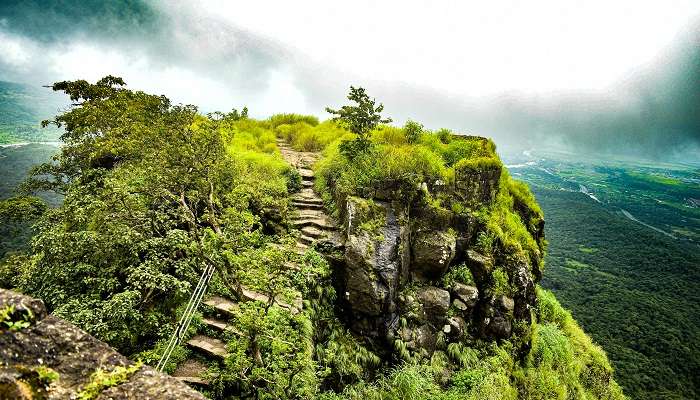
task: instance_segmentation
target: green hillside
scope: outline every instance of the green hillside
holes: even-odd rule
[[[0,265],[0,285],[41,298],[54,315],[70,321],[130,357],[157,366],[196,283],[205,271],[213,271],[206,300],[163,367],[167,373],[179,374],[185,365],[202,367],[189,381],[211,398],[434,399],[624,399],[604,351],[591,340],[550,292],[540,287],[546,249],[542,211],[526,185],[513,179],[500,161],[493,142],[484,138],[458,136],[447,130],[433,132],[412,121],[398,128],[381,115],[383,109],[360,88],[351,88],[350,104],[328,111],[336,118],[321,122],[314,117],[285,114],[258,121],[247,116],[247,110],[202,115],[194,106],[172,105],[167,98],[125,89],[122,79],[109,76],[92,85],[84,81],[59,82],[53,86],[82,102],[53,121],[66,126],[65,144],[53,162],[38,166],[23,187],[26,195],[2,201],[0,211],[3,221],[35,223],[31,249],[5,257]],[[60,207],[45,209],[30,192],[52,190],[66,195]]]
[[[700,197],[698,182],[700,171],[691,165],[677,165],[576,157],[535,151],[534,162],[520,164],[510,171],[530,184],[546,215],[546,234],[550,244],[546,259],[547,269],[542,285],[553,291],[592,337],[607,351],[616,370],[618,381],[632,398],[661,399],[685,399],[698,397],[700,385],[696,371],[700,368],[700,295],[700,254],[698,242],[700,235],[700,211],[691,200]],[[635,218],[631,220],[622,210]]]

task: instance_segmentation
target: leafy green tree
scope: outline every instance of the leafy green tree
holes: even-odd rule
[[[46,212],[47,206],[45,202],[37,197],[29,196],[18,196],[0,201],[0,258],[9,253],[25,250],[26,246],[34,231],[31,226]]]
[[[26,191],[51,189],[66,194],[63,206],[47,211],[37,226],[39,232],[32,242],[34,255],[24,268],[13,267],[26,272],[20,289],[43,299],[56,315],[68,319],[127,354],[132,354],[148,348],[172,331],[177,307],[188,297],[192,285],[206,265],[214,265],[231,287],[238,290],[234,267],[228,262],[232,254],[260,243],[263,237],[260,216],[269,198],[284,198],[285,187],[253,186],[246,180],[247,164],[226,148],[229,135],[225,129],[242,117],[237,113],[230,113],[218,119],[202,116],[194,106],[172,105],[167,98],[125,89],[121,78],[106,77],[94,84],[83,81],[59,82],[52,89],[67,92],[75,106],[48,122],[65,127],[61,152],[52,162],[37,167],[24,187]]]
[[[390,118],[382,119],[381,114],[384,108],[383,104],[375,105],[375,100],[370,98],[366,93],[364,88],[356,88],[351,85],[349,94],[347,98],[357,104],[355,105],[346,105],[337,110],[326,107],[327,112],[337,116],[332,119],[339,122],[347,129],[356,135],[355,139],[342,142],[340,146],[340,150],[347,158],[351,159],[365,152],[372,146],[369,138],[370,132],[380,124],[393,122]]]
[[[404,130],[407,140],[409,144],[413,144],[417,142],[420,136],[423,131],[423,125],[417,122],[410,120],[408,120],[404,126]]]

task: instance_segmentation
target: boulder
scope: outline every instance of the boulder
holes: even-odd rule
[[[478,286],[481,287],[489,281],[491,273],[493,269],[494,261],[492,257],[485,255],[473,250],[467,250],[466,254],[467,256],[466,261]]]
[[[435,349],[436,341],[436,334],[429,325],[423,325],[418,328],[414,331],[415,342],[415,346],[418,348],[425,349],[431,351]]]
[[[455,235],[449,232],[441,231],[420,231],[414,233],[411,247],[413,258],[411,267],[411,271],[414,277],[419,280],[428,280],[435,279],[442,275],[455,257],[456,249],[456,239]]]
[[[514,300],[511,298],[503,295],[498,297],[498,304],[501,310],[502,311],[506,313],[512,313],[514,309]]]
[[[448,319],[448,323],[451,328],[450,334],[454,337],[461,337],[466,331],[466,323],[464,319],[458,316],[453,316]]]
[[[31,314],[29,326],[11,330],[0,331],[0,399],[28,398],[69,399],[76,398],[79,391],[89,382],[91,374],[99,368],[109,372],[120,366],[133,366],[133,362],[120,354],[106,344],[100,341],[73,325],[52,315],[46,315],[46,311],[41,301],[27,296],[0,289],[0,309],[12,307],[23,312],[12,314],[25,318]],[[102,392],[99,398],[122,399],[205,399],[202,395],[173,377],[157,372],[151,367],[141,366],[127,381],[113,386]],[[59,378],[49,383],[39,379],[39,371],[46,371],[47,368],[55,372]]]
[[[0,308],[9,308],[13,311],[8,315],[11,321],[20,321],[28,323],[30,326],[43,319],[48,315],[47,311],[43,301],[36,299],[14,292],[7,290],[0,290]],[[0,331],[6,326],[0,325]]]
[[[460,300],[469,308],[473,308],[477,304],[479,297],[479,292],[477,288],[473,286],[466,285],[459,283],[455,283],[451,288],[454,295]]]
[[[455,195],[464,203],[470,206],[475,207],[491,204],[495,199],[498,190],[498,186],[502,167],[498,162],[492,159],[478,159],[460,163],[455,166]]]
[[[482,328],[482,335],[491,340],[496,339],[506,339],[510,337],[512,328],[512,325],[509,319],[501,315],[497,315],[491,318],[487,318],[483,321]]]
[[[464,302],[459,299],[454,299],[452,302],[452,307],[453,307],[459,311],[464,313],[470,310],[470,307],[465,304]]]
[[[513,272],[512,285],[516,292],[514,298],[514,317],[519,320],[531,322],[531,309],[536,306],[537,301],[533,276],[529,273],[530,267],[525,259],[521,259],[516,265],[510,268]]]
[[[485,303],[481,304],[481,309],[479,314],[480,318],[478,323],[480,335],[487,340],[506,339],[510,337],[512,332],[512,314],[513,300],[505,296],[500,296],[497,298],[491,298]]]
[[[418,293],[418,298],[423,306],[426,316],[431,320],[435,321],[444,319],[450,305],[450,295],[448,291],[432,286],[421,288]]]

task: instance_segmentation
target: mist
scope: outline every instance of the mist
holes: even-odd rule
[[[585,22],[574,26],[575,33],[565,32],[578,10],[567,10],[553,3],[542,9],[520,10],[532,20],[526,21],[508,10],[436,9],[410,2],[403,6],[371,6],[359,3],[355,8],[369,7],[373,11],[359,27],[354,21],[364,10],[326,6],[321,3],[308,6],[308,10],[281,10],[273,15],[262,15],[263,11],[214,1],[200,3],[127,1],[107,4],[94,0],[81,2],[5,1],[0,6],[0,80],[39,86],[66,79],[96,80],[107,74],[122,76],[131,88],[164,94],[177,102],[197,104],[204,112],[248,106],[253,117],[263,118],[278,112],[309,113],[326,119],[324,107],[343,104],[349,85],[361,85],[386,106],[386,113],[399,124],[411,118],[430,128],[446,127],[461,133],[492,137],[503,152],[549,147],[584,154],[619,155],[669,161],[700,162],[700,6],[688,5],[676,12],[661,3],[640,11],[638,16],[626,9],[605,8],[604,4],[581,11],[605,20],[597,26]],[[473,28],[463,27],[495,11],[503,12],[503,17]],[[665,18],[649,27],[659,31],[643,33],[656,14]],[[561,29],[564,37],[557,43],[554,29]],[[616,26],[625,33],[613,38]],[[528,47],[536,39],[547,43]],[[548,21],[535,20],[544,12]],[[490,35],[472,37],[481,30]],[[606,48],[606,36],[614,43]],[[465,16],[450,16],[457,10]],[[614,19],[629,14],[628,20]]]

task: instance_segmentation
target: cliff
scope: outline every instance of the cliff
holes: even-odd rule
[[[337,266],[345,308],[350,312],[348,321],[354,332],[365,337],[379,338],[395,343],[401,341],[412,351],[427,350],[431,355],[439,342],[443,346],[469,336],[488,340],[509,339],[515,331],[521,336],[527,335],[536,303],[535,286],[540,276],[541,260],[544,249],[544,221],[541,211],[531,208],[530,204],[512,195],[506,183],[500,188],[502,168],[495,155],[487,150],[490,144],[485,138],[456,137],[452,140],[468,141],[483,149],[491,157],[478,168],[457,166],[453,182],[433,181],[419,182],[416,187],[404,186],[402,181],[380,182],[374,187],[364,187],[359,196],[349,196],[333,199],[340,206],[339,213],[345,235],[343,243],[344,257]],[[486,221],[477,211],[490,209],[495,205],[499,192],[512,198],[512,211],[521,219],[529,222],[528,236],[537,243],[536,256],[531,259],[524,251],[506,247],[506,243],[496,242],[487,247],[478,241],[490,235]],[[433,199],[443,199],[439,206],[434,205]],[[458,209],[456,203],[470,208]]]

